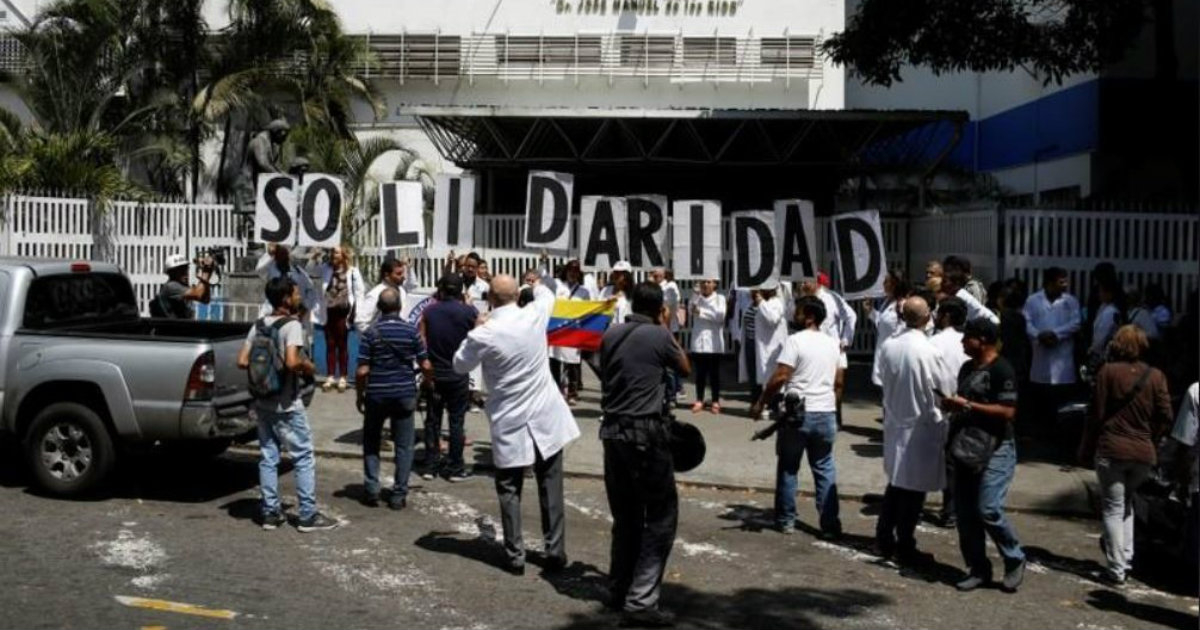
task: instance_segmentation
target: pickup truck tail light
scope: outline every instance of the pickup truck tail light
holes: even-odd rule
[[[204,401],[212,399],[215,380],[215,358],[212,351],[208,351],[196,359],[189,374],[184,401]]]

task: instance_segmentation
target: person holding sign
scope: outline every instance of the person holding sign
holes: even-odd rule
[[[711,387],[712,395],[710,411],[715,414],[720,414],[720,359],[725,351],[724,332],[724,323],[727,309],[725,297],[716,291],[716,279],[701,280],[699,292],[692,295],[689,312],[692,325],[691,347],[693,363],[696,375],[696,399],[692,406],[692,413],[699,413],[705,406],[705,390],[706,384]],[[674,309],[669,309],[669,315],[673,320],[675,316]]]
[[[299,288],[301,295],[301,303],[296,316],[305,329],[307,343],[312,344],[313,323],[311,316],[318,303],[319,295],[306,269],[292,263],[288,246],[272,243],[256,265],[256,272],[265,282],[280,277],[288,277]],[[265,299],[259,314],[260,318],[269,316],[274,310]]]
[[[838,426],[841,427],[841,402],[844,394],[845,372],[848,367],[846,350],[853,342],[857,320],[857,314],[847,303],[843,297],[830,289],[831,283],[829,276],[823,271],[818,273],[816,281],[808,280],[802,283],[801,288],[803,295],[816,297],[822,301],[825,306],[827,315],[821,325],[821,331],[839,342],[841,352],[835,385],[838,413]]]
[[[753,293],[756,309],[754,325],[755,362],[756,380],[757,384],[765,384],[774,372],[777,361],[789,331],[784,306],[778,294],[778,281],[770,280]]]
[[[391,288],[395,289],[399,292],[402,308],[407,298],[407,293],[404,287],[407,273],[407,262],[388,257],[382,262],[380,270],[380,282],[365,295],[363,300],[359,302],[354,321],[360,335],[365,334],[378,318],[378,298],[386,289]]]

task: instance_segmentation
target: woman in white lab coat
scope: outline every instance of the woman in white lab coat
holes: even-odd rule
[[[700,281],[699,292],[692,294],[690,309],[692,328],[691,346],[692,360],[696,375],[696,399],[692,406],[693,413],[699,413],[705,406],[705,391],[706,385],[710,386],[712,395],[710,409],[712,413],[719,414],[721,410],[720,399],[720,359],[725,350],[725,334],[726,298],[716,291],[717,282],[714,278]]]
[[[770,281],[761,287],[755,298],[758,309],[755,318],[755,325],[756,375],[759,383],[766,383],[775,371],[778,357],[788,334],[788,324],[783,303],[778,294],[778,281]]]
[[[863,304],[864,313],[874,326],[876,335],[874,350],[874,359],[871,380],[877,387],[883,387],[879,371],[879,356],[883,343],[904,327],[903,323],[900,318],[900,310],[904,300],[911,291],[911,285],[898,271],[894,270],[886,275],[884,281],[884,290],[887,296],[881,308],[875,309],[871,300],[865,300]]]

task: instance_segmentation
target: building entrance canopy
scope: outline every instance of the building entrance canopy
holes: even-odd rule
[[[753,186],[752,201],[775,195],[831,200],[833,192],[847,178],[874,173],[930,173],[956,145],[967,113],[950,111],[696,110],[627,111],[504,110],[495,108],[418,108],[414,113],[425,132],[443,156],[463,168],[496,174],[503,180],[517,170],[540,169],[572,172],[594,183],[593,194],[626,194],[638,188],[680,196],[726,198],[729,187]]]

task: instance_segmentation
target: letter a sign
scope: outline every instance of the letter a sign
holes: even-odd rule
[[[545,171],[530,171],[527,188],[527,207],[524,246],[533,249],[542,249],[559,252],[567,252],[570,244],[570,232],[569,227],[572,208],[574,175],[570,174]]]
[[[779,252],[780,275],[783,280],[797,281],[816,278],[818,273],[815,242],[815,222],[812,201],[790,199],[775,201],[775,231]]]

